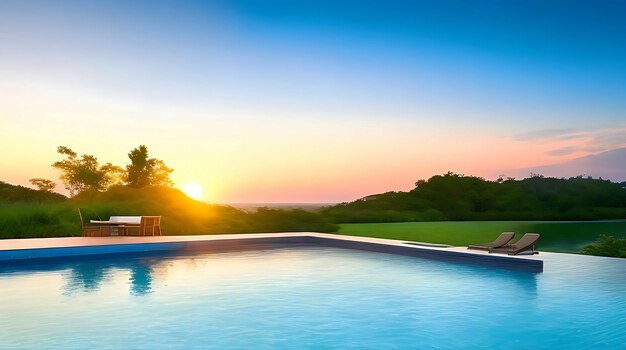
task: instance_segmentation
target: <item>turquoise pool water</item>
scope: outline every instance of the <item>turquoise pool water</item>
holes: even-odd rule
[[[76,261],[35,266],[0,268],[0,349],[261,349],[400,349],[423,348],[451,349],[484,347],[513,349],[520,348],[571,349],[585,348],[623,349],[626,343],[626,260],[558,254],[543,254],[545,265],[543,273],[518,272],[378,253],[322,247],[293,247],[266,250],[171,256],[150,256]]]

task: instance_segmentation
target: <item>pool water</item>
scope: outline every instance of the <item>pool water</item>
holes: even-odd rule
[[[86,260],[35,266],[0,268],[0,349],[326,349],[497,348],[531,348],[564,349],[585,348],[624,349],[626,342],[626,260],[561,254],[542,253],[545,263],[544,272],[539,274],[443,262],[404,256],[343,249],[307,246],[261,250],[170,256],[151,256]]]

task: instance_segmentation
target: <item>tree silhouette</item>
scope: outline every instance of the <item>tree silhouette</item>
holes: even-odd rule
[[[173,183],[169,176],[173,169],[167,167],[163,161],[153,158],[149,158],[147,146],[141,144],[140,146],[132,150],[127,154],[132,163],[126,166],[126,170],[127,174],[126,179],[126,183],[129,187],[140,188],[151,185],[160,186],[172,186]]]
[[[65,160],[54,162],[52,166],[60,170],[61,174],[60,178],[72,197],[73,196],[86,190],[102,191],[107,188],[116,181],[123,169],[110,163],[101,166],[95,156],[85,154],[79,157],[76,152],[65,146],[59,146],[57,150],[58,153],[65,156]]]
[[[33,178],[29,180],[30,183],[38,189],[36,190],[47,192],[53,192],[53,191],[57,184],[54,182],[50,180],[42,178]]]

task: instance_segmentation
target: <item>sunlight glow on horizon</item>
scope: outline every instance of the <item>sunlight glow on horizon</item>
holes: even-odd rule
[[[203,198],[203,190],[202,186],[197,183],[193,182],[189,182],[180,187],[181,191],[189,197],[196,200],[202,200]]]

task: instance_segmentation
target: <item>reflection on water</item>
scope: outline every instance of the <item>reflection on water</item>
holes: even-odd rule
[[[122,258],[105,258],[0,269],[0,321],[10,318],[11,323],[0,325],[0,348],[144,348],[157,349],[180,348],[399,348],[502,348],[575,348],[616,348],[626,342],[626,305],[623,301],[626,283],[621,277],[626,273],[626,260],[546,254],[546,272],[537,274],[378,253],[319,247],[308,247],[238,252],[179,255],[145,255]]]
[[[110,267],[107,263],[93,264],[77,263],[69,269],[69,273],[66,278],[66,285],[63,291],[68,294],[79,291],[89,291],[98,290],[101,284],[110,274]]]
[[[66,278],[64,293],[69,294],[80,292],[94,292],[99,290],[103,282],[111,279],[114,274],[118,275],[122,272],[128,272],[129,293],[132,295],[144,295],[151,292],[153,266],[161,262],[157,259],[151,258],[141,258],[128,261],[109,261],[93,260],[85,262],[78,262],[69,267],[69,273]]]
[[[143,260],[136,264],[131,267],[130,284],[130,290],[131,294],[136,295],[144,295],[150,293],[151,291],[152,275],[151,277],[152,270],[150,262]]]
[[[504,273],[497,277],[500,283],[504,280],[508,281],[513,284],[518,296],[526,298],[526,300],[532,300],[537,298],[537,279],[540,274],[536,273],[526,272],[514,272]]]
[[[62,292],[66,295],[71,295],[77,293],[91,293],[99,291],[103,286],[115,276],[127,276],[130,295],[143,295],[153,292],[151,287],[153,279],[154,265],[163,264],[169,253],[151,253],[148,257],[145,253],[139,256],[111,257],[103,257],[75,260],[68,262],[35,263],[26,265],[6,266],[0,268],[0,275],[28,275],[45,272],[59,272],[63,278]]]

